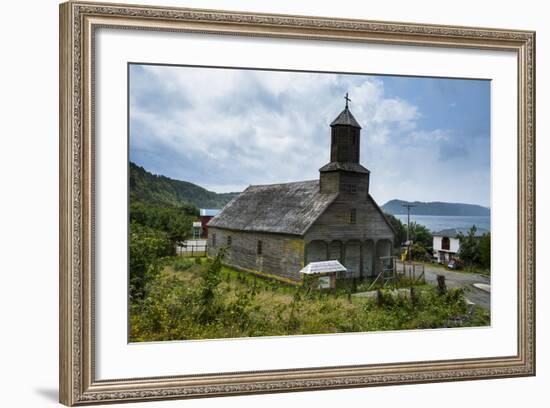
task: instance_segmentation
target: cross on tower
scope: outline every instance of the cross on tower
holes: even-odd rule
[[[345,97],[346,102],[345,107],[347,110],[348,106],[348,102],[352,101],[351,100],[348,95],[348,92],[346,92]]]

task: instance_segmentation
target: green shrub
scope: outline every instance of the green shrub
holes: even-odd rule
[[[146,295],[147,284],[157,278],[161,269],[163,257],[170,255],[172,248],[170,241],[166,233],[131,222],[129,232],[129,258],[130,280],[130,298],[140,302]]]
[[[425,247],[418,243],[414,243],[411,248],[411,255],[413,260],[418,261],[428,262],[431,261],[431,257],[429,253]]]
[[[175,271],[181,272],[186,270],[193,266],[193,262],[189,259],[188,258],[176,257],[172,265]]]

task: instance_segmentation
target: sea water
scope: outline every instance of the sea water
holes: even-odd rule
[[[445,229],[456,228],[470,228],[474,225],[478,228],[482,228],[490,231],[490,216],[444,216],[422,215],[418,215],[410,214],[410,221],[423,225],[428,228],[432,232],[437,232]],[[407,222],[407,214],[395,214],[394,216],[406,225]]]

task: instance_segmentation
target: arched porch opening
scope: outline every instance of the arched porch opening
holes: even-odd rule
[[[344,265],[348,270],[347,277],[351,278],[352,277],[356,278],[360,277],[361,259],[361,242],[358,240],[351,240],[346,242],[345,247],[345,256]]]
[[[328,245],[325,241],[319,240],[315,240],[306,244],[306,250],[305,263],[306,265],[312,262],[326,261],[328,252]]]
[[[375,267],[374,263],[375,257],[374,245],[374,241],[369,239],[365,241],[362,245],[362,271],[363,277],[367,278],[371,278],[375,276]]]
[[[391,255],[392,244],[391,240],[387,239],[384,239],[377,241],[376,246],[375,274],[379,274],[381,270],[381,265],[380,258],[382,257],[386,257]]]

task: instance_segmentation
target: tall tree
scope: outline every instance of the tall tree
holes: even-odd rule
[[[415,223],[414,221],[410,223],[410,237],[413,241],[415,243],[419,244],[427,250],[433,247],[433,238],[431,233],[428,228],[423,225]]]
[[[491,262],[491,239],[490,232],[481,236],[479,247],[480,255],[479,259],[481,267],[489,269]]]
[[[460,243],[460,248],[458,254],[460,258],[470,270],[474,265],[478,265],[480,261],[480,242],[479,237],[476,237],[477,227],[474,225],[468,232],[466,235],[459,233],[458,236]]]
[[[396,233],[394,244],[395,247],[398,248],[405,242],[406,238],[406,227],[398,218],[391,214],[385,213],[385,216],[394,229]]]

